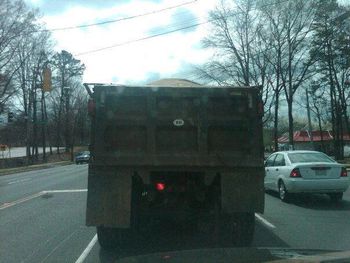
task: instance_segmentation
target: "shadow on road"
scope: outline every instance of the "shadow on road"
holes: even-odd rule
[[[146,237],[141,238],[134,244],[134,248],[126,249],[120,250],[122,249],[108,251],[100,248],[99,255],[101,263],[113,262],[122,258],[168,251],[180,251],[198,249],[230,247],[228,244],[218,244],[210,231],[204,231],[200,233],[193,233],[174,224],[165,224],[156,228]],[[256,224],[255,237],[252,246],[255,247],[288,247],[288,245],[273,233],[258,222]]]
[[[339,201],[339,202],[332,202],[328,195],[324,194],[300,194],[298,195],[294,195],[289,202],[290,203],[297,206],[309,209],[320,210],[333,210],[346,211],[350,211],[350,202],[346,200]],[[279,199],[278,192],[268,191],[266,193],[278,199]]]
[[[346,211],[350,211],[350,202],[346,200],[338,201],[340,202],[335,202],[331,201],[329,197],[326,195],[316,194],[314,195],[303,195],[295,197],[293,201],[294,204],[301,207],[306,208],[317,210],[333,210]]]

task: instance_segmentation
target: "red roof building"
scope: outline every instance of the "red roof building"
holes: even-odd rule
[[[310,142],[311,140],[311,134],[307,131],[295,131],[293,135],[293,141],[296,142]],[[323,141],[332,141],[333,139],[332,132],[328,131],[322,131],[322,137]],[[319,131],[312,131],[312,135],[314,143],[315,142],[320,142],[321,140],[321,132]],[[278,142],[283,144],[289,142],[288,133],[284,133],[279,139],[278,137]],[[349,139],[349,135],[344,136],[344,140],[346,140],[346,137]]]
[[[322,131],[322,135],[323,143],[321,137],[321,131],[312,131],[313,143],[311,143],[311,135],[308,131],[302,130],[304,131],[297,131],[293,133],[294,146],[295,150],[316,150],[323,151],[329,154],[333,153],[332,152],[333,146],[333,135],[331,131]],[[280,149],[284,150],[288,149],[289,140],[288,133],[284,133],[278,140],[279,145],[280,143]],[[343,139],[346,145],[350,145],[350,134],[344,134]],[[350,155],[350,152],[347,154]],[[345,145],[344,150],[346,146]]]

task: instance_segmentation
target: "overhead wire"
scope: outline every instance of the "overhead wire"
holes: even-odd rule
[[[125,45],[142,41],[149,39],[158,37],[160,36],[169,34],[187,29],[193,28],[203,24],[209,23],[211,21],[207,21],[199,23],[198,23],[191,25],[168,31],[165,32],[152,35],[137,39],[130,40],[125,42],[123,42],[109,46],[96,49],[88,51],[75,54],[74,56],[80,56],[88,54],[90,54],[105,50]]]
[[[71,26],[55,28],[38,30],[32,32],[42,32],[49,31],[51,32],[68,30],[85,28],[94,26],[98,26],[108,24],[115,23],[119,22],[133,19],[145,16],[147,16],[159,13],[177,8],[197,2],[199,0],[193,0],[187,2],[172,6],[171,6],[164,8],[140,14],[121,18],[117,19],[103,21],[94,23],[86,24]]]
[[[74,54],[74,56],[82,56],[84,55],[96,53],[101,51],[110,49],[142,41],[173,33],[200,26],[214,21],[216,19],[210,19],[203,22],[196,23],[191,25],[181,27],[176,29],[170,30],[163,32],[154,34],[144,37],[136,39],[129,40],[124,42],[117,43],[112,45],[87,51]],[[272,3],[260,6],[261,7],[266,7],[278,4],[284,3],[289,1],[291,0],[284,0],[276,3]],[[245,13],[242,11],[240,12],[236,12],[230,16],[237,15]]]

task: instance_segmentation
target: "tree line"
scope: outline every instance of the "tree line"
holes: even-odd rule
[[[26,146],[26,152],[29,161],[34,162],[39,159],[38,148],[43,146],[43,160],[47,158],[46,148],[48,147],[50,154],[54,151],[60,152],[60,147],[65,147],[66,151],[72,151],[74,144],[87,144],[88,135],[87,131],[87,96],[81,84],[83,73],[85,69],[84,64],[67,51],[63,50],[59,52],[54,51],[54,43],[49,30],[39,22],[39,11],[31,9],[21,0],[14,1],[10,0],[0,1],[0,114],[8,114],[10,123],[0,129],[0,143],[12,146]],[[46,91],[43,88],[45,74],[50,77],[45,80],[50,83],[51,89]]]
[[[293,134],[295,130],[294,125],[294,114],[301,115],[295,108],[297,105],[306,107],[305,97],[309,98],[309,104],[314,121],[320,131],[330,128],[333,134],[334,155],[340,160],[343,156],[344,134],[350,134],[349,112],[350,96],[350,78],[349,74],[350,52],[350,26],[347,21],[350,13],[349,7],[342,5],[335,0],[222,0],[215,10],[210,13],[211,34],[204,40],[205,46],[214,50],[214,57],[207,63],[198,69],[201,76],[209,81],[222,85],[262,86],[261,90],[265,108],[265,115],[264,120],[265,126],[273,130],[274,148],[278,151],[279,121],[281,117],[281,106],[286,107],[286,114],[288,118],[288,135],[290,148],[294,148]]]
[[[293,134],[295,130],[295,115],[301,116],[296,110],[309,105],[318,130],[331,130],[333,135],[334,153],[337,159],[343,157],[344,134],[350,134],[349,106],[350,98],[349,56],[350,52],[350,28],[347,22],[350,12],[348,7],[340,4],[335,0],[221,0],[219,5],[210,14],[210,32],[203,42],[205,47],[214,50],[214,55],[209,62],[198,68],[201,78],[220,85],[260,86],[265,110],[264,125],[273,131],[274,147],[278,151],[278,140],[282,125],[281,118],[286,107],[288,137],[290,146],[294,147]],[[81,80],[85,68],[84,64],[67,51],[55,52],[50,32],[39,21],[39,11],[28,8],[22,0],[5,0],[0,2],[0,113],[12,112],[14,121],[0,130],[0,143],[12,145],[26,145],[28,159],[35,161],[38,157],[38,147],[59,151],[59,146],[65,146],[68,151],[75,144],[87,144],[87,95],[82,90]],[[52,73],[52,90],[48,92],[43,91],[44,73],[49,67]]]

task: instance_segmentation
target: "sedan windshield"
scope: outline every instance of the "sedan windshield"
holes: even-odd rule
[[[293,163],[300,163],[319,162],[325,162],[332,163],[336,162],[326,155],[322,153],[289,153],[288,156],[292,164]]]

